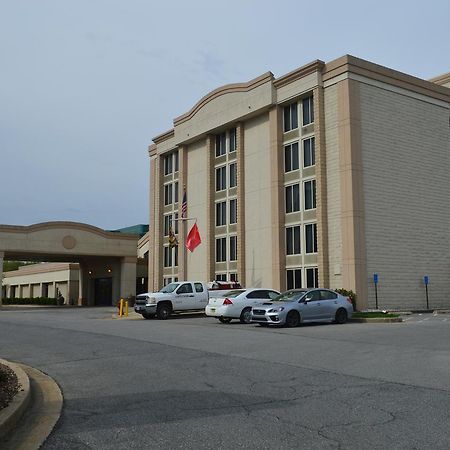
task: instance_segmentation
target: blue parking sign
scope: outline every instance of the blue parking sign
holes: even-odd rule
[[[378,275],[379,274],[375,273],[373,275],[373,280],[376,285],[378,282]]]
[[[426,274],[426,276],[424,276],[424,284],[427,285],[429,284],[429,278]]]

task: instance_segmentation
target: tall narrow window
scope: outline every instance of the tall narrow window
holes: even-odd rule
[[[307,285],[306,287],[310,288],[314,288],[318,287],[318,268],[306,268],[306,281]]]
[[[298,128],[298,106],[297,102],[295,102],[291,104],[284,107],[284,112],[283,116],[284,120],[284,132],[285,132]]]
[[[171,183],[169,184],[164,185],[164,205],[166,206],[172,204],[172,197],[173,187]]]
[[[230,261],[236,261],[237,259],[237,236],[230,236]]]
[[[313,95],[302,100],[302,115],[303,123],[302,121],[303,126],[307,125],[314,122],[314,114]]]
[[[315,224],[309,224],[305,225],[305,231],[306,249],[306,253],[317,253],[317,224],[313,223]]]
[[[286,227],[286,254],[288,255],[301,254],[300,237],[300,226],[296,226],[292,227]]]
[[[287,145],[284,147],[285,155],[285,172],[288,172],[299,169],[299,159],[298,142],[295,143]]]
[[[173,153],[174,159],[174,172],[175,172],[179,171],[179,154],[178,150]]]
[[[219,202],[221,203],[216,203],[216,226],[219,226],[226,225],[226,202]]]
[[[216,191],[226,190],[226,166],[224,166],[216,169]]]
[[[297,212],[295,211],[300,211],[300,201],[299,188],[299,184],[293,184],[295,185],[287,186],[285,189],[285,203],[286,213]]]
[[[164,267],[171,267],[172,265],[172,250],[169,246],[165,246],[164,249]]]
[[[173,154],[169,154],[165,156],[164,157],[164,175],[167,175],[172,173],[173,169],[173,164],[172,166],[173,158]]]
[[[236,151],[237,145],[237,135],[236,128],[231,128],[229,134],[229,151],[230,153]]]
[[[164,215],[164,236],[168,236],[169,235],[170,227],[172,227],[172,215]]]
[[[177,180],[174,184],[174,203],[178,203],[179,189],[179,185]]]
[[[226,152],[226,133],[222,133],[216,136],[215,150],[216,156],[217,157],[224,155]]]
[[[286,271],[287,275],[287,290],[292,289],[301,288],[301,269],[289,269]]]
[[[234,224],[237,223],[237,199],[231,199],[230,202],[230,224]]]
[[[309,180],[304,183],[304,208],[305,210],[314,209],[316,208],[316,180]]]
[[[231,188],[236,186],[237,184],[237,172],[236,167],[237,167],[236,163],[231,163],[229,166],[229,187]]]
[[[224,237],[222,238],[217,238],[216,241],[216,262],[225,262],[226,260],[226,238]]]
[[[313,137],[303,140],[303,165],[306,169],[306,167],[314,166],[315,164],[315,139],[316,138]]]
[[[178,234],[179,230],[178,225],[178,213],[175,213],[174,216],[174,233],[177,234]]]

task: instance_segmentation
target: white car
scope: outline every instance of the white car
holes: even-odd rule
[[[279,292],[271,289],[254,288],[250,289],[237,289],[224,292],[221,297],[214,298],[210,298],[205,310],[206,316],[216,317],[221,323],[229,323],[234,319],[239,319],[243,323],[250,323],[252,318],[251,310],[255,305],[272,300],[279,295]]]

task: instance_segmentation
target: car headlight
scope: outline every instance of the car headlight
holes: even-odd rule
[[[286,308],[282,307],[276,307],[278,308],[273,308],[268,311],[269,313],[280,312],[284,310]]]
[[[148,298],[146,303],[147,305],[156,304],[156,298],[152,297],[151,297],[149,298]]]

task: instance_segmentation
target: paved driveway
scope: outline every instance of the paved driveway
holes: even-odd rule
[[[446,449],[450,448],[450,325],[449,316],[408,316],[405,323],[391,324],[308,325],[294,329],[267,329],[255,325],[221,324],[214,319],[200,316],[181,316],[168,321],[144,320],[135,316],[128,319],[111,319],[116,311],[110,307],[109,308],[0,311],[0,357],[29,364],[51,375],[61,385],[65,400],[62,418],[43,449],[116,449],[151,448],[174,449],[251,448],[278,449],[298,448],[311,449]]]

